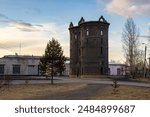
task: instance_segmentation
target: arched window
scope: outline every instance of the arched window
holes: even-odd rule
[[[75,33],[75,39],[77,39],[77,35]]]
[[[101,47],[101,54],[103,54],[103,47]]]
[[[101,29],[100,33],[101,37],[103,35],[103,31]]]
[[[102,68],[101,66],[100,71],[103,76],[103,67]]]
[[[101,44],[103,44],[103,38],[101,38]]]
[[[86,31],[86,35],[89,36],[89,29],[87,27]]]
[[[88,38],[86,38],[86,42],[88,45]]]

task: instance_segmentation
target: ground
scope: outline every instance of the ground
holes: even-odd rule
[[[40,84],[29,84],[23,85],[19,84],[15,85],[10,85],[10,87],[9,88],[5,86],[5,87],[0,89],[0,99],[4,99],[2,100],[9,99],[25,99],[29,100],[33,99],[38,100],[77,100],[87,99],[91,100],[104,99],[129,99],[131,100],[136,99],[136,100],[143,99],[150,99],[150,87],[132,86],[124,85],[120,85],[116,94],[113,94],[113,88],[111,84],[97,84],[93,82],[94,83],[58,83],[53,85],[49,84],[44,84],[46,83]]]

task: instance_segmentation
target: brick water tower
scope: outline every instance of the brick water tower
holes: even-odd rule
[[[70,77],[98,77],[109,74],[108,73],[108,35],[109,23],[101,16],[98,21],[85,21],[83,17],[79,21],[77,26],[74,26],[72,22],[71,22],[69,27],[70,35]]]

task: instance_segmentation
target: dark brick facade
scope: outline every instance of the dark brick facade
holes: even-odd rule
[[[108,33],[109,23],[101,16],[98,21],[85,21],[83,17],[81,19],[78,23],[78,26],[73,26],[73,23],[71,22],[69,27],[70,35],[70,75],[73,76],[82,76],[80,77],[87,75],[106,75],[108,72]]]

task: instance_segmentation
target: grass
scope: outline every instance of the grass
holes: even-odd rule
[[[6,89],[2,91],[2,88],[0,91],[0,98],[1,100],[24,99],[30,99],[30,97],[38,97],[45,96],[51,94],[57,94],[62,92],[66,92],[78,90],[85,88],[85,91],[87,86],[91,86],[90,85],[82,84],[56,84],[52,85],[48,84],[29,84],[27,85],[11,85],[9,89],[9,91],[7,88],[3,88]],[[109,99],[113,100],[115,99],[122,100],[137,100],[150,99],[150,88],[141,87],[131,86],[122,86],[124,85],[119,86],[118,91],[116,94],[113,94],[113,88],[111,85],[107,85],[105,88],[99,89],[95,92],[81,99],[89,99],[96,100],[100,99],[100,100],[104,99]]]
[[[141,81],[145,82],[150,83],[150,78],[144,78],[140,77],[142,78],[138,78],[134,80]]]
[[[112,86],[110,86],[106,87],[103,91],[103,92],[99,90],[97,93],[97,94],[90,96],[89,99],[93,99],[108,100],[149,100],[150,98],[150,88],[141,87],[133,86],[121,86],[118,88],[118,92],[115,94],[113,94],[113,90]]]
[[[56,93],[67,91],[77,90],[86,86],[85,84],[78,84],[80,85],[72,84],[56,84],[52,85],[48,84],[30,84],[26,85],[11,85],[9,89],[8,90],[5,86],[4,89],[1,89],[0,98],[2,100],[11,100],[16,99],[14,100],[22,99],[26,99],[32,97],[44,96],[44,95]]]

